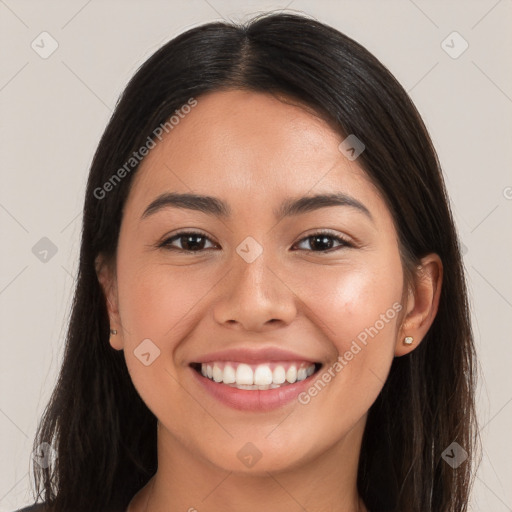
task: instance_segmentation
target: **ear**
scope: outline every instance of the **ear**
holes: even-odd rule
[[[117,281],[115,271],[112,267],[112,265],[107,262],[101,253],[95,260],[95,265],[96,273],[104,294],[108,313],[110,321],[110,329],[116,330],[118,334],[110,335],[109,343],[115,350],[123,350],[122,333],[122,329],[118,306]]]
[[[443,266],[441,260],[437,254],[429,254],[423,258],[417,268],[414,278],[414,282],[410,284],[406,301],[406,312],[398,332],[398,337],[395,348],[395,356],[399,357],[409,353],[416,348],[426,335],[434,320],[438,310],[440,296],[443,276]],[[411,336],[413,340],[411,344],[404,344],[404,339]]]

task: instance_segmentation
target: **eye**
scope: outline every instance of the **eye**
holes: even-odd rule
[[[182,231],[163,241],[158,247],[185,253],[198,253],[216,246],[207,235],[201,232],[191,231]],[[328,231],[319,231],[308,236],[299,241],[295,246],[308,242],[310,249],[299,247],[299,250],[305,250],[311,252],[318,252],[323,253],[335,251],[343,247],[353,247],[353,244],[339,235],[335,235]],[[212,244],[209,247],[204,246],[208,243]],[[177,241],[180,246],[175,246]]]
[[[353,247],[353,244],[339,235],[335,235],[328,231],[319,231],[308,236],[299,241],[297,245],[298,245],[306,241],[312,249],[306,249],[300,248],[300,250],[308,250],[311,252],[322,252],[322,253],[335,251],[343,247]],[[332,246],[335,242],[339,244],[338,246]]]
[[[160,247],[181,252],[196,253],[215,246],[211,241],[204,233],[191,231],[182,231],[163,241],[159,246]],[[212,247],[205,247],[206,242],[210,242]],[[177,247],[173,244],[178,241],[181,247]]]

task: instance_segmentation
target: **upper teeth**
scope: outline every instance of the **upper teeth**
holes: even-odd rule
[[[223,362],[214,362],[210,363],[201,363],[201,370],[202,375],[219,383],[221,382],[236,387],[244,389],[270,389],[279,387],[282,385],[291,384],[305,379],[314,373],[315,365],[311,363],[275,363],[252,365],[243,363]]]

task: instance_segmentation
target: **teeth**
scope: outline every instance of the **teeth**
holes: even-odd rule
[[[259,365],[254,373],[254,384],[262,386],[263,385],[267,385],[272,384],[273,380],[273,375],[272,371],[268,366],[264,365]]]
[[[253,376],[253,372],[252,368],[248,365],[244,364],[239,364],[236,370],[236,383],[240,385],[253,385],[254,383]]]
[[[216,382],[222,382],[223,380],[223,372],[216,364],[215,366],[214,364],[212,373],[213,379]]]
[[[297,369],[296,367],[292,365],[287,371],[286,374],[286,381],[290,383],[294,383],[296,381],[297,377]]]
[[[224,366],[223,379],[224,384],[231,384],[236,383],[236,377],[235,370],[229,365]]]
[[[286,374],[285,370],[283,366],[277,366],[274,370],[272,376],[272,380],[274,384],[282,384],[285,382],[286,378]],[[313,368],[312,366],[313,370],[314,372],[314,366]]]
[[[304,380],[313,374],[315,370],[315,364],[297,363],[271,363],[267,364],[251,365],[243,363],[212,362],[201,364],[201,374],[206,377],[218,383],[223,383],[240,389],[253,390],[262,390],[275,389],[285,385],[292,384],[298,381]]]

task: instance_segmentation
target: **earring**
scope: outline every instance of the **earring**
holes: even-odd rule
[[[115,335],[117,334],[117,330],[113,329],[110,329],[110,335]]]
[[[409,345],[413,344],[413,340],[414,341],[412,336],[406,336],[403,341],[403,344],[408,345]]]

